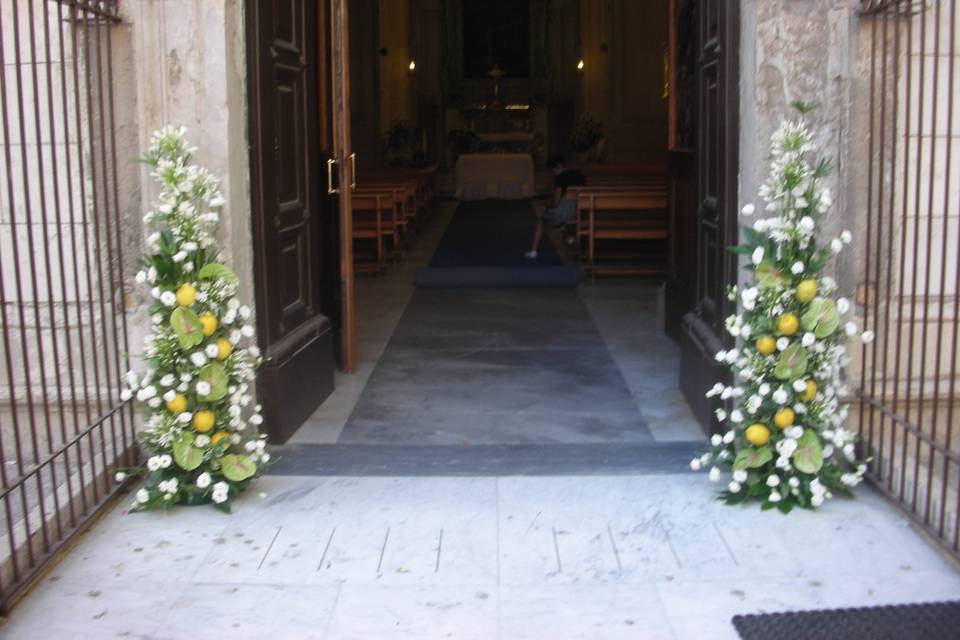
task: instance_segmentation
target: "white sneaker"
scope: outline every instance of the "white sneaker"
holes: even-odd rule
[[[529,259],[536,259],[538,256],[538,252],[534,250],[532,250],[525,253],[524,256]]]

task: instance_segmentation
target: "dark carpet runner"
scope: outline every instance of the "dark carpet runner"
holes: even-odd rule
[[[529,250],[536,219],[529,201],[486,200],[463,202],[459,205],[428,266],[416,272],[416,286],[422,288],[508,287],[575,287],[577,283],[577,269],[575,265],[565,264],[545,237],[537,259],[528,259],[523,254]]]

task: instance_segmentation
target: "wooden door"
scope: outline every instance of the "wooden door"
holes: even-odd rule
[[[338,229],[338,197],[327,193],[326,161],[334,146],[329,74],[322,70],[328,65],[329,22],[314,0],[247,0],[247,13],[252,221],[258,339],[267,362],[259,374],[258,396],[263,406],[266,430],[272,441],[283,443],[333,390],[335,363],[335,332],[340,313],[339,306],[337,243],[328,240]]]
[[[725,379],[726,371],[715,362],[714,354],[732,342],[724,327],[724,320],[736,307],[726,299],[726,285],[736,280],[736,257],[726,249],[737,240],[738,134],[739,96],[739,0],[703,0],[698,3],[697,33],[696,200],[696,214],[693,222],[696,244],[693,266],[694,308],[683,316],[681,326],[681,358],[680,385],[689,403],[705,428],[713,430],[712,404],[703,394],[715,381]]]

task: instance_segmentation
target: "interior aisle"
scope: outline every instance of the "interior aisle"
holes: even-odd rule
[[[385,276],[357,278],[358,372],[337,375],[336,390],[281,451],[276,473],[322,473],[337,455],[371,456],[381,447],[415,447],[424,464],[448,464],[453,446],[472,459],[463,463],[495,472],[488,458],[497,458],[508,468],[531,469],[530,455],[550,450],[555,463],[576,472],[589,463],[616,466],[634,458],[675,460],[685,465],[691,451],[702,443],[703,434],[677,388],[679,349],[662,331],[662,287],[658,281],[637,279],[584,280],[576,289],[415,289],[413,274],[430,261],[457,205],[453,201],[439,202],[437,215],[399,265]],[[674,442],[681,446],[658,449],[657,444]],[[313,445],[337,445],[340,453]]]

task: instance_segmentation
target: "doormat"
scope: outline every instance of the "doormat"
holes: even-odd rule
[[[527,200],[486,200],[463,202],[459,205],[440,242],[428,266],[417,270],[415,280],[418,288],[452,288],[497,287],[525,288],[540,287],[575,287],[578,279],[577,265],[565,263],[550,244],[549,237],[543,239],[537,259],[526,258],[524,254],[529,250],[536,221],[531,205]]]
[[[734,626],[743,640],[833,640],[938,640],[960,637],[960,601],[826,610],[743,615],[734,616],[732,621]]]

